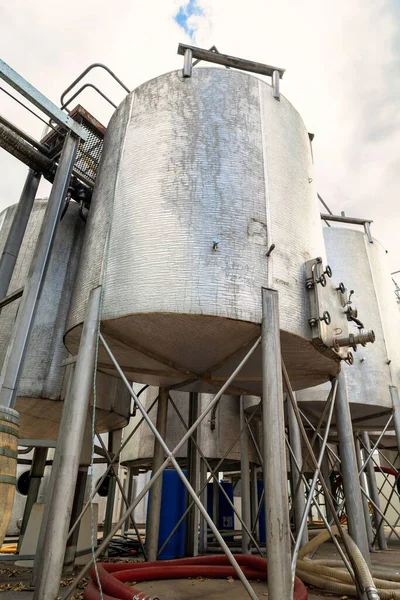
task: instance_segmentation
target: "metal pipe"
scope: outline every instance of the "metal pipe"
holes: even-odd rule
[[[369,545],[370,551],[373,551],[374,541],[374,535],[372,530],[372,526],[370,517],[369,506],[367,498],[362,494],[363,511],[366,529]],[[366,482],[365,473],[363,469],[362,461],[362,457],[360,443],[357,435],[354,435],[354,441],[356,456],[357,463],[359,475],[360,487],[366,489]]]
[[[371,565],[368,540],[364,519],[361,511],[362,501],[356,457],[349,404],[344,373],[341,371],[338,376],[338,385],[336,407],[336,423],[339,442],[341,461],[342,476],[349,533],[359,548],[364,558],[369,566]]]
[[[44,145],[40,142],[36,140],[28,134],[9,121],[0,114],[0,122],[27,142],[38,150],[43,154],[47,156],[49,153],[49,148]]]
[[[67,192],[71,174],[80,138],[70,134],[66,138],[47,206],[36,248],[34,257],[19,308],[17,317],[13,330],[12,339],[7,351],[2,373],[2,385],[0,393],[0,405],[13,408],[16,402],[18,385],[22,371],[25,356],[41,290],[49,261],[56,230],[63,205]]]
[[[186,78],[191,77],[192,73],[192,64],[193,54],[192,50],[189,48],[185,50],[184,56],[183,77]]]
[[[188,512],[185,533],[185,556],[197,556],[198,552],[198,513],[197,509],[194,505]],[[187,473],[188,479],[193,488],[197,491],[199,484],[199,476],[200,458],[197,452],[197,430],[188,441],[187,454],[188,469]],[[189,398],[189,416],[188,423],[189,427],[193,424],[198,417],[199,409],[199,397],[198,393],[190,393]],[[187,507],[191,499],[187,496]]]
[[[18,551],[20,550],[29,520],[32,508],[37,500],[42,479],[45,469],[48,450],[47,448],[35,448],[33,456],[31,468],[29,476],[29,487],[22,520],[18,544]]]
[[[288,499],[286,453],[285,444],[285,425],[281,368],[278,292],[272,289],[262,288],[262,364],[263,388],[262,401],[262,418],[264,473],[266,534],[268,569],[268,584],[269,596],[273,599],[292,600],[292,592],[290,532]]]
[[[279,82],[280,76],[279,71],[275,70],[274,70],[272,74],[272,84],[273,96],[276,100],[280,100]]]
[[[0,300],[6,297],[9,286],[25,232],[41,178],[40,174],[30,169],[27,176],[22,192],[4,247],[0,260]]]
[[[0,122],[0,147],[2,148],[29,167],[31,169],[43,173],[48,177],[51,176],[54,170],[54,162],[27,142],[18,134]]]
[[[377,485],[374,467],[371,461],[369,460],[366,465],[366,474],[368,485],[369,494],[375,505],[380,506],[380,502]],[[387,543],[382,520],[378,518],[377,511],[374,510],[374,520],[377,536],[378,545],[381,550],[387,550]],[[370,440],[367,432],[362,432],[362,438],[364,446],[364,452],[367,456],[370,451]]]
[[[249,444],[247,423],[245,418],[244,405],[244,400],[242,396],[240,398],[240,427],[242,428],[241,441],[241,511],[242,519],[248,530],[251,530],[251,510],[250,487],[250,475],[249,452]],[[250,537],[244,527],[242,527],[242,554],[250,554]]]
[[[330,476],[331,470],[329,460],[329,454],[325,453],[322,460],[321,467],[321,472],[322,476],[327,484],[327,485],[331,493]],[[325,500],[325,505],[326,517],[328,522],[332,522],[332,514],[327,501]],[[321,440],[320,445],[321,447]]]
[[[148,515],[146,525],[146,548],[149,562],[155,561],[157,557],[160,520],[161,503],[162,497],[162,476],[153,485],[149,499],[149,504]],[[165,388],[160,388],[157,410],[156,428],[163,440],[166,438],[168,409],[168,390]],[[158,471],[164,461],[164,448],[155,438],[152,468],[153,474]]]
[[[293,498],[295,525],[295,529],[298,537],[301,526],[301,520],[304,513],[306,502],[304,485],[301,479],[301,473],[299,473],[295,467],[295,461],[291,457],[291,474],[293,494]],[[290,444],[297,461],[302,466],[302,451],[300,431],[291,403],[287,401],[288,424]],[[303,547],[309,540],[307,527],[305,526],[301,535],[300,547]]]
[[[96,287],[90,294],[87,311],[83,327],[77,360],[71,386],[64,404],[50,482],[50,496],[45,508],[45,517],[42,522],[43,535],[41,547],[35,561],[36,578],[37,580],[33,600],[54,600],[58,595],[59,586],[70,519],[74,490],[78,472],[81,450],[85,429],[90,397],[93,387],[101,296],[101,287]]]

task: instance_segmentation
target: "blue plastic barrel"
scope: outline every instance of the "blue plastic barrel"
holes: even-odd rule
[[[163,474],[163,480],[160,519],[158,550],[160,549],[186,510],[186,490],[176,471],[172,469],[166,469]],[[166,560],[184,557],[185,533],[185,520],[178,528],[158,558],[160,560]],[[150,491],[148,507],[151,501],[151,489]]]
[[[265,504],[264,500],[263,500],[259,514],[259,540],[261,544],[266,544],[266,533],[265,510]],[[260,502],[263,490],[264,490],[264,480],[257,480],[258,503]]]
[[[218,519],[216,524],[219,530],[234,530],[234,510],[229,504],[221,489],[219,489],[218,504]],[[209,483],[207,487],[207,510],[211,517],[213,515],[213,484]],[[226,482],[220,482],[232,503],[233,503],[233,487],[232,483]],[[234,540],[233,536],[228,538],[224,536],[224,539],[229,542]]]

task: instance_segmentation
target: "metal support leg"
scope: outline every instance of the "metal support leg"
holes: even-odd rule
[[[369,505],[368,500],[364,494],[362,494],[363,510],[364,517],[369,546],[370,551],[374,551],[374,537],[370,515],[369,509]],[[366,482],[365,474],[363,470],[363,466],[361,450],[360,443],[357,435],[354,435],[354,443],[360,483],[361,489],[367,489]]]
[[[268,587],[270,599],[292,600],[292,592],[290,532],[288,498],[283,395],[281,372],[281,360],[278,297],[278,291],[262,288],[262,363],[263,385],[262,406],[263,448],[265,492],[265,508],[268,569]]]
[[[342,476],[349,533],[359,548],[368,565],[371,565],[368,538],[362,511],[359,509],[362,505],[362,501],[355,450],[351,418],[344,373],[341,371],[338,376],[338,385],[336,405],[336,420],[340,451]]]
[[[33,600],[53,600],[58,596],[59,584],[61,575],[75,486],[76,482],[91,392],[93,388],[96,351],[101,295],[101,286],[91,291],[72,384],[64,404],[50,482],[49,498],[45,508],[45,517],[42,522],[41,545],[35,559],[36,585]]]
[[[192,506],[187,517],[185,532],[185,556],[197,556],[198,552],[198,511],[196,506]],[[199,466],[200,468],[199,456],[194,442],[197,442],[197,430],[188,441],[188,449],[187,453],[188,459],[188,471],[187,475],[190,483],[194,489],[198,489],[199,481]],[[190,393],[189,402],[189,415],[188,426],[191,427],[198,417],[199,408],[198,393]],[[187,506],[191,503],[189,497],[187,497]]]
[[[80,465],[77,478],[70,520],[70,527],[74,524],[78,517],[82,509],[85,497],[86,486],[88,477],[88,469],[87,465]],[[78,526],[69,538],[67,544],[64,560],[64,569],[69,572],[73,570],[76,556],[79,534],[80,529]]]
[[[16,402],[18,386],[38,301],[49,260],[52,247],[64,200],[66,196],[79,142],[79,138],[72,134],[68,134],[66,138],[47,206],[28,280],[25,287],[14,328],[12,338],[3,367],[2,376],[2,386],[0,392],[0,405],[13,408]]]
[[[245,426],[246,423],[245,418],[243,397],[240,397],[240,426],[243,430],[241,436],[241,513],[243,521],[249,530],[251,531],[251,511],[250,488],[250,476],[249,453],[248,449],[249,445],[248,430]],[[242,527],[242,554],[250,554],[250,538],[244,527]]]
[[[368,460],[366,464],[366,469],[365,469],[368,485],[369,494],[373,502],[376,506],[380,507],[380,502],[374,467],[372,461]],[[382,520],[376,510],[374,508],[374,521],[377,533],[377,537],[379,549],[383,550],[387,550],[387,543]],[[368,456],[371,450],[369,436],[367,432],[362,432],[362,438],[365,448],[364,453]]]
[[[200,462],[200,488],[204,488],[200,495],[201,501],[203,505],[207,510],[207,487],[206,483],[207,479],[207,467],[204,461],[202,459]],[[205,554],[207,551],[207,524],[205,520],[203,515],[200,515],[200,533],[199,550],[201,554]]]
[[[252,464],[250,468],[250,486],[251,508],[251,519],[253,532],[256,539],[259,540],[258,527],[258,521],[257,517],[258,513],[258,495],[257,472],[257,465]]]
[[[298,490],[293,499],[294,505],[295,528],[297,535],[299,534],[302,519],[306,505],[304,485],[301,480],[301,475],[297,470],[293,457],[291,457],[291,476],[293,493]],[[302,451],[300,430],[291,403],[287,402],[289,437],[291,447],[298,464],[302,465]],[[301,538],[301,548],[308,542],[308,533],[307,526],[305,526]]]
[[[134,479],[133,471],[132,467],[128,466],[127,470],[126,481],[126,495],[128,500],[129,506],[132,502],[132,499],[136,496],[136,482]],[[130,519],[127,519],[124,523],[121,530],[122,535],[125,535],[127,531],[130,527]],[[125,511],[125,507],[124,504],[121,504],[121,511],[122,515]]]
[[[37,500],[42,479],[45,469],[48,450],[46,447],[37,447],[34,451],[31,468],[29,476],[29,488],[22,521],[18,545],[18,552],[21,547],[24,535],[26,530],[33,505],[35,504]]]
[[[149,561],[155,561],[157,558],[161,504],[162,492],[162,477],[160,477],[153,485],[149,501],[148,517],[146,527],[146,548]],[[156,427],[161,437],[165,440],[167,427],[168,399],[168,390],[160,387],[157,414]],[[160,468],[164,461],[164,450],[159,442],[155,439],[154,446],[154,452],[152,468],[153,474]]]
[[[0,260],[0,299],[3,299],[7,294],[8,289],[25,232],[40,181],[41,175],[31,170],[29,170],[25,183],[8,235]]]

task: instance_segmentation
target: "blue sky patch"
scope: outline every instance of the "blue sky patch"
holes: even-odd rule
[[[185,32],[192,39],[195,33],[195,30],[188,22],[191,16],[200,16],[204,15],[203,11],[197,4],[197,0],[188,0],[190,1],[180,7],[178,12],[174,18],[176,22]]]

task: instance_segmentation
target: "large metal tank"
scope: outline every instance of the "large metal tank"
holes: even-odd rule
[[[70,300],[83,240],[84,224],[79,215],[79,207],[73,201],[58,226],[50,260],[36,313],[19,386],[16,409],[20,414],[20,439],[56,439],[68,380],[67,375],[71,367],[61,368],[61,364],[69,355],[63,344],[63,337]],[[103,373],[97,373],[97,425],[100,432],[123,427],[129,418],[130,398],[121,381]],[[36,200],[34,205],[20,251],[8,292],[11,293],[23,286],[27,279],[33,256],[47,204],[47,200]],[[2,309],[0,317],[0,369],[3,366],[19,304],[18,300]],[[4,210],[0,216],[0,252],[2,251],[15,213],[16,204]]]
[[[309,135],[298,112],[282,95],[279,102],[273,97],[270,84],[242,72],[212,68],[195,69],[191,78],[183,78],[181,71],[168,73],[141,85],[124,100],[110,120],[68,322],[66,345],[74,353],[78,346],[89,290],[103,282],[102,330],[121,364],[132,380],[163,386],[188,383],[187,390],[212,391],[224,381],[261,331],[261,286],[276,288],[280,294],[280,316],[282,351],[294,388],[299,389],[322,382],[339,370],[334,352],[322,355],[312,345],[304,262],[324,254]],[[260,349],[236,379],[236,391],[261,392]],[[111,362],[103,351],[100,362]],[[272,243],[276,248],[269,254]]]
[[[211,411],[202,422],[197,431],[197,444],[213,468],[227,454],[219,469],[221,471],[240,469],[241,446],[240,439],[236,440],[240,432],[240,401],[238,397],[225,395],[221,397],[214,415]],[[143,423],[138,429],[121,453],[121,464],[133,467],[139,470],[147,470],[152,468],[154,449],[154,437],[147,424]],[[177,414],[171,402],[169,402],[166,442],[171,450],[177,445],[185,434],[187,430]],[[175,391],[171,391],[170,395],[186,424],[188,423],[189,409],[188,393]],[[158,388],[150,387],[139,398],[148,411],[158,394]],[[259,464],[258,456],[250,435],[249,439],[249,462]],[[125,438],[134,429],[141,418],[141,414],[138,410],[136,416],[132,418],[124,433]],[[212,396],[202,393],[199,397],[199,411],[202,412],[211,401]],[[187,466],[187,442],[176,455],[181,465]],[[157,407],[157,402],[149,414],[152,421],[156,423]],[[253,434],[258,444],[258,425],[254,422]],[[215,423],[211,423],[215,415]]]
[[[400,347],[398,342],[400,329],[400,317],[393,289],[393,284],[387,262],[386,251],[375,238],[371,243],[363,231],[346,228],[332,227],[323,229],[328,261],[336,275],[343,282],[350,281],[355,293],[352,299],[352,306],[357,307],[360,319],[375,331],[376,343],[365,347],[359,346],[354,355],[354,364],[350,366],[343,363],[347,392],[355,427],[363,429],[375,429],[388,421],[388,414],[381,414],[391,410],[392,404],[389,386],[394,385],[398,386],[400,382]],[[319,416],[322,402],[326,400],[330,387],[325,385],[299,392],[296,397],[305,411],[315,419]],[[357,331],[355,323],[352,330]]]

